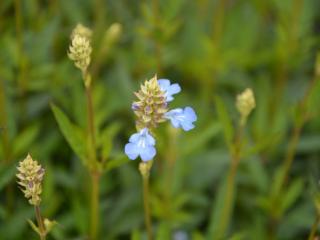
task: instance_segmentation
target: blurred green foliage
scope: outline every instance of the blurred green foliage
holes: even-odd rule
[[[66,55],[73,26],[80,22],[94,30],[92,63],[94,110],[97,127],[104,130],[99,141],[102,156],[112,159],[104,168],[108,171],[101,177],[100,208],[101,230],[99,239],[146,239],[143,221],[142,188],[137,161],[129,162],[122,152],[128,137],[134,130],[134,117],[130,107],[140,83],[157,73],[158,77],[168,78],[182,86],[183,91],[176,99],[174,106],[190,105],[197,111],[198,119],[195,130],[183,134],[168,126],[161,127],[157,134],[158,152],[151,174],[151,204],[154,232],[157,240],[215,239],[224,201],[225,182],[232,154],[233,141],[239,116],[234,105],[236,95],[248,86],[255,92],[257,107],[250,116],[242,137],[241,159],[235,179],[235,191],[233,205],[225,239],[263,240],[268,239],[293,240],[307,239],[319,213],[319,188],[320,168],[319,73],[320,63],[316,64],[316,54],[319,46],[320,4],[319,0],[203,0],[195,1],[181,0],[125,1],[101,0],[51,0],[45,1],[0,0],[0,193],[0,239],[36,239],[26,220],[34,218],[33,210],[17,187],[14,174],[18,162],[30,152],[46,169],[42,206],[43,215],[58,222],[49,239],[87,239],[89,208],[89,175],[80,159],[84,160],[80,129],[87,129],[85,96],[81,75]],[[109,28],[114,22],[121,23],[121,34],[113,40],[105,38]],[[69,130],[61,133],[53,115],[64,119],[58,122],[75,134],[64,140]]]

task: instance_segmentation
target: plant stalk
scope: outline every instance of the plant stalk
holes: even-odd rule
[[[243,130],[245,125],[244,125],[241,120],[240,122],[237,135],[234,144],[234,149],[232,152],[231,165],[227,176],[226,191],[224,199],[224,203],[223,208],[221,214],[221,219],[217,228],[217,233],[214,237],[214,239],[224,239],[230,220],[230,219],[233,209],[232,207],[235,195],[235,180],[238,167],[240,161],[241,153],[241,146],[242,142],[241,141]]]
[[[148,240],[152,240],[152,233],[151,218],[149,202],[149,176],[143,176],[143,192],[144,210],[145,224],[147,232]]]
[[[91,204],[90,209],[90,240],[96,240],[98,237],[100,223],[99,220],[99,186],[100,174],[97,163],[96,150],[95,130],[94,121],[94,114],[92,94],[91,81],[91,77],[88,72],[84,72],[83,75],[85,85],[85,89],[87,101],[87,111],[88,125],[89,147],[89,164],[90,170],[89,168],[91,179],[91,189],[90,200]]]
[[[38,225],[40,233],[40,238],[41,240],[45,240],[46,238],[46,231],[42,217],[40,211],[40,207],[37,205],[35,205],[35,212],[36,218]]]
[[[90,239],[93,240],[97,239],[98,234],[99,230],[99,186],[100,174],[96,172],[92,172],[91,175],[91,212],[90,219],[91,217],[90,226]]]
[[[308,238],[308,240],[313,240],[315,239],[315,235],[319,224],[320,222],[320,216],[318,213],[315,220],[315,221],[310,232],[310,234]]]

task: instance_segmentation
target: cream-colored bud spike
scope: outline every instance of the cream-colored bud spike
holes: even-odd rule
[[[237,96],[236,102],[236,106],[241,116],[241,123],[243,126],[246,122],[247,118],[256,105],[254,96],[253,92],[250,88],[246,88],[242,93]]]
[[[41,201],[42,183],[45,171],[43,167],[28,154],[28,155],[24,160],[20,162],[18,167],[17,168],[18,172],[16,175],[18,179],[18,184],[20,185],[20,189],[21,189],[25,196],[29,201],[30,204],[37,206],[39,205]]]
[[[91,60],[91,51],[92,53],[91,40],[91,30],[86,28],[81,25],[79,28],[79,24],[73,31],[71,35],[71,46],[70,44],[68,55],[70,59],[74,61],[75,66],[80,69],[84,73],[86,72]]]

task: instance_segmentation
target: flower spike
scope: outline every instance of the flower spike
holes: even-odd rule
[[[194,128],[194,123],[197,119],[196,113],[191,107],[179,108],[168,111],[168,103],[174,99],[173,95],[178,93],[182,90],[178,83],[171,84],[170,80],[166,79],[159,79],[158,81],[156,75],[153,78],[145,82],[141,87],[139,91],[134,93],[138,99],[138,100],[132,103],[131,108],[137,117],[136,124],[136,128],[138,129],[138,133],[133,134],[130,138],[128,143],[125,146],[125,153],[132,161],[139,157],[145,162],[152,160],[156,154],[155,144],[156,142],[151,132],[163,121],[170,120],[174,128],[181,128],[186,131],[188,131]]]

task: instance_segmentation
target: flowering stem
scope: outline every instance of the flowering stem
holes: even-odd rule
[[[315,75],[298,106],[299,115],[299,119],[296,121],[291,138],[290,138],[286,156],[283,163],[282,168],[282,173],[279,186],[276,193],[275,198],[276,203],[281,200],[281,194],[288,180],[291,167],[295,156],[298,143],[300,138],[301,132],[310,115],[307,108],[308,101],[311,95],[312,91],[316,84],[318,79],[317,71],[316,69]],[[277,211],[271,213],[271,218],[270,220],[272,228],[276,228],[276,225],[272,223],[279,221],[279,216],[277,216]],[[273,229],[270,233],[274,239],[274,234],[275,230]],[[280,205],[276,205],[276,207],[278,206]]]
[[[234,194],[235,188],[235,179],[238,167],[240,161],[241,145],[241,139],[244,126],[241,122],[240,123],[237,136],[235,140],[234,147],[235,147],[233,152],[232,153],[231,165],[227,176],[226,190],[224,200],[223,208],[221,212],[221,216],[218,227],[217,228],[217,234],[213,237],[216,239],[224,239],[224,236],[229,223],[232,211],[232,206],[234,198],[235,192]]]
[[[21,10],[21,0],[15,0],[15,24],[17,39],[17,46],[19,63],[19,70],[17,80],[18,78],[18,84],[20,96],[22,100],[20,103],[21,116],[25,116],[25,102],[23,98],[25,94],[26,83],[25,78],[26,67],[25,62],[23,48],[23,33],[22,28],[23,30],[23,24]]]
[[[88,124],[89,146],[89,165],[91,169],[91,194],[90,199],[91,197],[90,220],[90,239],[93,240],[97,239],[98,234],[99,230],[99,216],[98,212],[99,208],[99,184],[100,174],[97,168],[96,145],[95,139],[94,116],[93,104],[92,95],[91,81],[91,77],[88,72],[84,72],[83,75],[85,86],[86,95],[87,101],[87,112]]]
[[[37,205],[35,205],[35,212],[36,218],[38,225],[40,233],[40,238],[41,240],[45,240],[46,238],[46,231],[43,221],[42,216],[41,218],[40,207]]]
[[[91,188],[92,186],[91,193],[91,222],[90,220],[91,225],[90,232],[91,240],[97,239],[97,237],[99,229],[99,186],[100,174],[97,172],[92,172],[91,175]]]
[[[320,222],[320,216],[318,213],[316,217],[316,218],[311,230],[310,234],[308,238],[308,240],[313,240],[315,239],[315,235],[317,230],[317,228]]]
[[[11,146],[7,128],[8,128],[8,119],[6,113],[6,96],[5,91],[6,91],[5,87],[4,80],[0,79],[0,109],[4,109],[0,112],[0,133],[2,137],[1,140],[2,148],[3,150],[4,164],[10,164],[11,160]],[[12,184],[9,184],[6,189],[6,198],[7,208],[10,212],[12,209],[12,204],[14,201],[13,199],[14,197]]]
[[[144,208],[144,212],[145,222],[148,238],[148,240],[152,240],[152,234],[151,219],[149,201],[149,177],[147,174],[143,176],[143,190]]]

